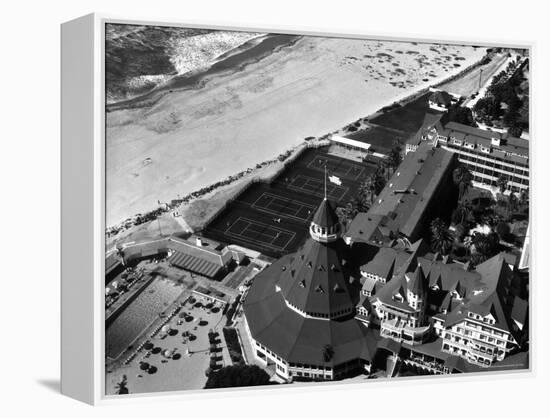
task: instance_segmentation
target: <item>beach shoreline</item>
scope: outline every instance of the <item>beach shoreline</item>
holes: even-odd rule
[[[394,88],[390,94],[386,94],[381,97],[379,93],[377,101],[375,97],[367,103],[363,102],[359,106],[356,100],[345,115],[341,113],[335,116],[326,118],[332,120],[333,124],[320,123],[321,127],[316,131],[301,129],[294,123],[297,131],[303,130],[291,141],[285,141],[286,146],[282,147],[278,147],[276,152],[263,153],[261,158],[259,159],[254,156],[244,161],[240,167],[242,169],[248,166],[254,167],[259,161],[265,161],[269,159],[268,157],[274,157],[285,149],[289,149],[301,142],[307,136],[314,136],[319,137],[329,132],[334,132],[357,119],[372,116],[382,108],[393,103],[410,101],[412,97],[417,97],[420,92],[425,91],[431,86],[440,85],[451,79],[455,79],[457,75],[466,71],[471,67],[475,67],[485,56],[485,50],[482,48],[477,49],[473,48],[465,58],[459,62],[466,64],[459,67],[454,71],[451,71],[447,74],[444,73],[436,77],[431,77],[428,82],[420,83],[409,88],[399,89]],[[226,68],[224,71],[214,75],[206,84],[201,86],[207,94],[211,93],[213,97],[216,92],[220,90],[220,84],[225,78],[229,78],[228,85],[234,80],[236,85],[243,79],[249,78],[254,71],[260,68],[260,75],[266,72],[266,69],[271,69],[276,66],[276,59],[272,59],[278,53],[274,51],[253,62],[246,62],[244,68],[236,69]],[[162,107],[165,112],[167,105],[163,102],[170,102],[171,97],[173,99],[172,108],[178,103],[177,96],[183,95],[181,90],[177,91],[173,90],[172,94],[167,94],[157,100],[146,111],[143,107],[128,109],[122,109],[110,112],[108,115],[115,115],[125,113],[134,113],[141,112],[149,115],[156,112]],[[337,98],[338,94],[335,88],[342,87],[343,94],[347,91],[347,87],[352,87],[358,85],[357,80],[354,80],[355,84],[343,82],[339,79],[333,80],[335,77],[332,73],[328,75],[329,80],[325,84],[335,81],[334,86],[327,86],[323,84],[323,80],[319,81],[318,73],[316,77],[308,88],[302,88],[303,92],[311,97],[313,91],[319,84],[329,91],[331,97]],[[294,40],[292,44],[293,48],[290,48],[284,52],[300,49],[305,50],[304,45],[308,46],[306,41],[299,42],[302,38]],[[215,183],[215,181],[198,182],[194,187],[185,188],[184,192],[188,193],[210,184]],[[130,216],[119,216],[115,218],[108,219],[107,225],[115,225],[124,219],[128,219]],[[183,189],[178,184],[170,195],[172,199],[176,199],[179,191]],[[227,171],[220,174],[217,178],[223,178],[230,174],[240,170]],[[189,132],[194,129],[194,120],[187,120]],[[192,95],[198,92],[186,85],[186,92]],[[288,93],[293,93],[287,85],[283,85],[280,90],[284,90]],[[277,98],[276,104],[281,109],[281,99]],[[289,94],[292,106],[294,101],[300,101],[300,99],[294,100],[292,96]],[[378,83],[375,87],[378,92],[381,88],[380,84],[386,83]],[[286,62],[282,64],[287,67],[294,64]],[[319,100],[319,98],[313,98],[308,97],[308,101]],[[299,81],[307,81],[308,77],[302,77]],[[271,138],[272,140],[278,137],[275,133]],[[154,209],[155,205],[150,205],[150,209]],[[353,97],[348,92],[346,97]],[[213,116],[206,112],[206,117]],[[283,114],[279,120],[285,119]],[[284,109],[281,113],[288,114]],[[196,126],[200,130],[203,126]],[[227,126],[227,121],[224,121],[224,125]],[[250,112],[247,116],[250,120]],[[134,214],[140,211],[133,211]],[[310,121],[309,126],[313,126]],[[314,79],[311,76],[309,80]],[[313,58],[319,59],[317,56]],[[295,118],[292,122],[296,122]],[[118,125],[123,127],[123,124]],[[223,116],[226,117],[225,112]],[[405,44],[412,45],[410,43]],[[243,107],[241,102],[241,108]],[[378,48],[378,46],[373,47]]]
[[[250,39],[225,52],[216,58],[207,68],[176,75],[150,91],[131,98],[106,104],[106,112],[111,112],[119,110],[130,110],[152,106],[168,94],[203,88],[213,77],[221,77],[227,72],[242,71],[249,65],[260,61],[267,56],[283,48],[293,45],[300,37],[292,35],[277,35],[265,34]],[[257,41],[262,38],[260,42]]]

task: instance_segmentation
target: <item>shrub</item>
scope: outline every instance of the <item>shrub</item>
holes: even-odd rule
[[[501,223],[498,223],[495,229],[499,236],[503,239],[509,234],[510,234],[510,227],[507,223],[503,222],[499,222]]]
[[[255,365],[234,365],[221,368],[220,370],[213,372],[212,370],[208,375],[208,379],[205,385],[205,389],[216,388],[235,387],[250,386],[267,385],[271,384],[269,375],[261,368]]]
[[[225,327],[223,330],[224,337],[227,344],[228,349],[231,359],[235,363],[243,363],[243,359],[241,347],[238,338],[237,332],[234,328]]]

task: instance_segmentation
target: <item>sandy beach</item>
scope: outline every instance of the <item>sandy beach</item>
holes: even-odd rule
[[[304,137],[323,135],[409,95],[415,91],[443,80],[482,58],[486,49],[463,46],[304,37],[297,42],[241,69],[213,76],[194,89],[176,90],[165,95],[151,107],[112,111],[106,114],[107,178],[107,202],[106,225],[110,226],[132,215],[153,209],[163,202],[186,194],[275,156],[301,142]]]

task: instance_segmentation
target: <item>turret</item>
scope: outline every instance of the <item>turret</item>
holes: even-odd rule
[[[425,276],[420,265],[418,265],[415,271],[411,276],[407,276],[407,302],[412,308],[423,312],[424,310],[427,297],[427,285]]]
[[[312,238],[316,241],[324,243],[328,243],[336,241],[339,238],[341,230],[338,217],[332,205],[327,198],[324,198],[316,212],[312,220],[309,231]]]

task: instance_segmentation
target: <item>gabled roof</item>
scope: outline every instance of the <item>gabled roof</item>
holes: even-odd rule
[[[362,286],[362,289],[363,291],[372,292],[376,285],[377,281],[377,280],[374,279],[369,277],[370,278],[366,278]]]
[[[468,316],[468,311],[484,316],[491,314],[495,320],[495,326],[516,336],[520,330],[514,322],[513,309],[516,305],[516,314],[522,316],[524,311],[527,311],[527,303],[519,298],[512,303],[508,303],[509,288],[513,274],[505,260],[504,254],[501,253],[478,265],[474,271],[470,271],[450,269],[451,265],[444,268],[447,272],[441,271],[441,277],[447,279],[444,283],[444,290],[454,290],[458,287],[463,293],[463,299],[454,302],[450,313],[445,316],[445,327],[451,326],[464,319]],[[458,281],[454,283],[458,275]]]
[[[331,202],[325,198],[321,203],[314,216],[311,222],[322,227],[330,227],[335,225],[339,223],[338,217]]]
[[[380,193],[367,213],[359,213],[351,223],[346,234],[355,242],[364,242],[375,245],[387,245],[401,235],[411,239],[416,239],[418,234],[418,227],[424,218],[426,210],[432,202],[436,191],[445,178],[451,168],[455,158],[454,154],[440,148],[433,148],[429,143],[425,142],[418,147],[416,152],[408,154]]]
[[[476,145],[482,145],[486,147],[492,147],[494,152],[499,151],[513,154],[517,154],[523,157],[518,157],[514,155],[510,155],[506,158],[521,162],[525,164],[529,155],[529,143],[527,140],[500,133],[501,132],[491,131],[454,122],[447,122],[445,126],[446,133],[442,132],[448,137],[454,137],[458,139],[463,139]],[[492,139],[496,139],[500,141],[500,145],[492,145]]]

